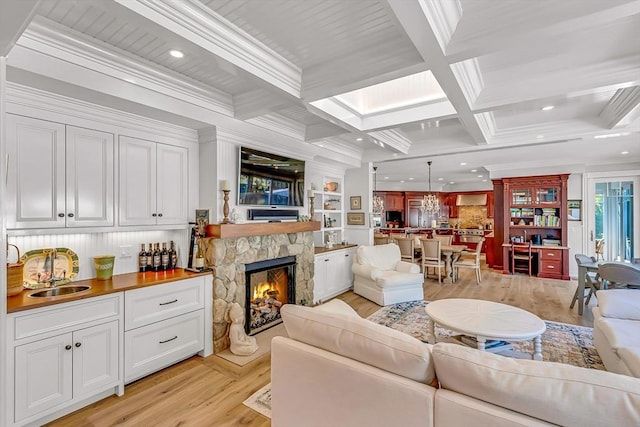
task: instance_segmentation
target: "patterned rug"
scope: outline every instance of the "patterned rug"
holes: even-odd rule
[[[542,337],[542,352],[544,361],[556,362],[594,369],[605,370],[604,366],[593,344],[593,329],[591,328],[549,321],[545,321],[547,328]],[[426,334],[428,317],[424,309],[427,304],[427,301],[415,301],[383,307],[367,318],[376,323],[390,327],[408,334],[426,343]],[[256,392],[243,403],[247,406],[267,417],[271,418],[271,392],[270,383]],[[533,342],[513,342],[513,351],[532,354],[533,348]],[[436,327],[437,340],[445,339],[451,336],[451,332],[442,328]]]
[[[593,344],[593,328],[579,326],[549,321],[545,321],[547,328],[542,337],[542,348],[543,360],[556,362],[594,369],[605,370],[604,366]],[[427,301],[416,301],[385,306],[367,318],[376,323],[390,327],[408,334],[426,343],[427,321],[428,317],[424,309],[427,305]],[[518,352],[533,353],[533,343],[529,341],[513,343],[513,349]],[[436,326],[436,337],[437,341],[451,336],[451,332]]]

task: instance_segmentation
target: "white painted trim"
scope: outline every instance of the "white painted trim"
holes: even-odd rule
[[[632,122],[640,116],[640,86],[633,86],[625,88],[618,89],[614,95],[601,112],[599,116],[606,120],[607,126],[610,130],[617,127],[624,127]]]
[[[418,0],[424,14],[428,21],[437,40],[442,52],[446,52],[448,46],[455,31],[457,25],[463,14],[463,10],[459,0]]]
[[[194,0],[183,0],[179,2],[168,0],[114,0],[121,5],[149,19],[173,32],[254,75],[296,97],[300,97],[302,77],[302,70],[270,48],[201,3]]]
[[[6,256],[6,221],[7,216],[3,209],[7,209],[6,196],[6,150],[5,126],[6,102],[6,57],[0,57],[0,175],[1,178],[0,183],[0,389],[2,397],[0,400],[0,414],[5,414],[4,417],[9,417],[7,406],[8,396],[14,396],[13,390],[9,389],[8,379],[12,372],[9,368],[7,358],[7,337],[6,333],[7,329],[7,306],[6,302],[7,294],[7,285],[6,281],[7,277]],[[10,420],[0,418],[0,425],[9,424]]]
[[[303,160],[311,160],[313,156],[308,147],[312,147],[309,145],[301,142],[301,145],[307,149],[302,150],[291,147],[276,146],[272,145],[270,141],[257,139],[255,135],[241,132],[233,129],[217,127],[217,140],[220,142],[224,142],[237,145],[241,145],[260,150],[277,154],[294,157]]]
[[[482,77],[482,73],[477,58],[473,58],[468,60],[462,61],[457,63],[451,64],[451,69],[466,99],[469,106],[473,107],[478,97],[485,86]]]
[[[198,143],[197,131],[179,126],[114,109],[30,87],[8,82],[7,87],[7,113],[29,116],[103,131],[121,133],[146,139],[154,138],[158,142],[164,142],[183,145],[185,142]],[[133,130],[136,135],[130,135]]]
[[[369,135],[379,140],[387,146],[387,147],[400,152],[404,154],[407,154],[411,146],[411,141],[405,137],[397,131],[393,130],[384,130],[380,131],[370,132]]]
[[[304,140],[305,134],[305,126],[301,124],[276,113],[272,113],[245,120],[247,122],[263,128],[297,139]]]
[[[36,17],[22,36],[18,41],[18,45],[53,57],[61,59],[124,81],[131,78],[140,86],[145,87],[229,116],[233,116],[233,101],[231,95],[176,74],[169,70],[161,70],[158,65],[143,60],[127,52],[75,31],[42,17]]]

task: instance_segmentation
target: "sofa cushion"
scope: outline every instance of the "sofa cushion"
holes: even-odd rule
[[[428,384],[432,383],[435,377],[431,353],[431,345],[422,342],[406,334],[355,316],[341,313],[333,313],[308,307],[286,304],[280,309],[285,327],[290,338],[379,368],[413,380]]]
[[[630,372],[636,377],[640,378],[640,346],[636,346],[634,347],[622,347],[618,349],[617,353],[620,358],[625,364],[628,367]]]
[[[404,273],[393,271],[383,271],[380,277],[377,277],[376,284],[382,288],[396,287],[403,286],[413,286],[418,284],[422,285],[424,281],[423,275],[419,273]]]
[[[602,316],[609,318],[627,319],[640,321],[640,293],[638,290],[626,289],[608,289],[597,291],[598,305]]]
[[[598,326],[607,340],[611,348],[615,351],[622,347],[627,347],[640,346],[640,321],[626,320],[612,318],[600,317],[598,320]]]
[[[335,313],[360,318],[356,311],[349,305],[343,301],[339,299],[334,299],[322,304],[315,307],[314,308],[315,311],[319,311],[327,313]]]
[[[613,426],[640,425],[640,382],[637,378],[557,363],[513,359],[454,344],[439,343],[432,347],[432,351],[436,372],[442,388],[450,390],[558,425],[608,425]]]
[[[373,266],[381,270],[394,270],[397,263],[400,261],[401,257],[400,250],[398,246],[394,244],[381,245],[369,246],[363,245],[359,247],[357,252],[358,258],[358,262],[361,264]]]

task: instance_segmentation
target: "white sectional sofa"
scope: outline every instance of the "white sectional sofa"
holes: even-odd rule
[[[360,318],[348,305],[337,299],[315,308],[287,305],[282,308],[282,315],[289,337],[277,337],[272,340],[271,370],[272,384],[272,427],[346,426],[350,427],[401,426],[491,427],[564,425],[569,426],[640,426],[640,379],[612,373],[555,363],[512,359],[453,344],[440,343],[433,346],[421,342],[405,334]]]
[[[640,377],[640,290],[632,289],[611,289],[597,291],[598,306],[593,308],[594,322],[594,344],[607,370],[613,372],[636,377]]]

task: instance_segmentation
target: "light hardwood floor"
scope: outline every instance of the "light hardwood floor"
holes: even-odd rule
[[[125,395],[121,397],[112,396],[49,424],[53,426],[205,426],[270,426],[270,420],[241,404],[245,399],[270,381],[270,355],[265,356],[243,367],[239,367],[215,355],[207,358],[194,357],[129,385],[125,388]],[[591,308],[597,304],[594,297],[585,311],[585,316],[578,316],[576,307],[569,309],[570,302],[577,285],[576,280],[566,281],[532,278],[525,275],[506,275],[490,270],[482,269],[483,280],[480,286],[476,286],[474,270],[462,270],[459,282],[452,284],[440,285],[437,280],[426,278],[424,288],[425,300],[430,301],[456,297],[481,299],[504,303],[530,311],[543,319],[593,327]],[[338,297],[352,306],[361,316],[366,317],[378,310],[379,306],[349,291]]]

